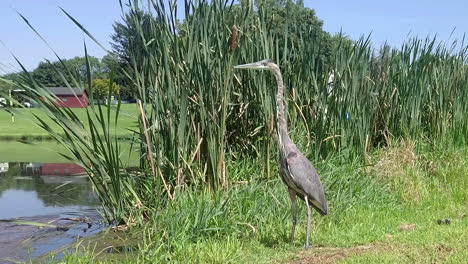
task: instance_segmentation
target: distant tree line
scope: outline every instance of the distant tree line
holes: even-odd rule
[[[237,5],[233,5],[232,18],[227,18],[226,23],[234,24],[235,16],[241,16],[241,7],[246,4],[258,17],[264,8],[268,8],[267,17],[270,32],[277,32],[279,37],[278,41],[281,51],[298,45],[290,42],[300,41],[302,34],[312,34],[321,42],[319,55],[316,62],[320,71],[329,71],[329,65],[334,61],[334,54],[338,45],[352,45],[353,41],[339,34],[333,36],[329,33],[323,30],[323,21],[318,18],[314,10],[304,6],[304,0],[261,0],[255,1],[243,0]],[[93,86],[100,97],[108,92],[104,88],[103,84],[108,83],[112,72],[112,78],[118,88],[111,91],[121,95],[122,100],[134,100],[132,85],[124,73],[132,71],[132,61],[142,61],[137,58],[145,55],[144,45],[148,45],[150,38],[145,39],[140,36],[145,36],[145,27],[152,25],[158,18],[142,10],[138,11],[133,10],[123,16],[123,20],[114,24],[111,44],[113,53],[105,56],[101,59],[89,56],[90,71],[93,81]],[[31,73],[35,80],[47,87],[55,87],[66,86],[63,76],[69,84],[73,86],[73,80],[84,83],[87,77],[85,57],[77,57],[60,61],[42,61]],[[178,21],[176,28],[179,37],[183,38],[187,33],[186,22],[191,18],[189,14],[183,21]],[[17,73],[3,75],[3,78],[16,81],[20,79]],[[294,23],[286,24],[286,17],[293,18]],[[286,29],[290,43],[284,41]],[[0,83],[0,89],[6,88],[9,84]],[[139,23],[135,22],[135,15],[140,17]]]
[[[85,57],[75,57],[71,59],[64,59],[61,61],[42,61],[30,74],[37,82],[46,87],[63,87],[68,85],[72,86],[76,86],[75,82],[83,85],[87,80],[87,69]],[[103,97],[108,95],[110,88],[112,95],[120,94],[123,100],[131,100],[132,97],[126,88],[118,84],[122,82],[122,76],[118,74],[119,64],[112,55],[107,55],[100,59],[92,56],[88,56],[89,65],[92,82],[91,88],[95,97]],[[16,88],[14,83],[21,82],[24,73],[10,73],[1,77],[14,82],[12,83],[0,80],[0,89],[7,90]],[[115,83],[110,85],[111,77]]]
[[[351,45],[355,42],[340,34],[333,35],[323,30],[323,21],[318,18],[314,10],[304,6],[304,0],[259,0],[255,1],[247,0],[241,0],[240,3],[232,7],[232,17],[225,18],[228,25],[234,25],[235,18],[242,16],[241,10],[243,6],[255,5],[246,8],[251,8],[256,16],[260,16],[263,9],[269,10],[262,15],[266,15],[269,27],[268,32],[279,33],[274,35],[280,36],[277,42],[280,46],[278,50],[282,51],[297,45],[301,38],[300,36],[306,34],[313,34],[320,44],[320,55],[317,59],[316,63],[321,71],[328,71],[328,65],[333,62],[335,52],[338,46]],[[137,58],[145,55],[145,45],[149,45],[151,41],[150,30],[146,31],[144,30],[151,25],[151,21],[157,22],[158,18],[142,10],[138,11],[132,10],[123,17],[123,21],[114,23],[114,33],[112,36],[112,48],[117,57],[119,65],[124,69],[131,70],[131,61],[142,61]],[[192,18],[189,16],[182,21],[178,21],[176,28],[179,37],[185,37],[187,30],[186,21]],[[289,34],[288,39],[297,43],[285,43],[284,39],[286,30]],[[293,18],[293,23],[286,24],[287,18]],[[141,19],[136,20],[134,16],[138,16]]]

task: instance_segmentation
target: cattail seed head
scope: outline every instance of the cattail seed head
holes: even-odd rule
[[[230,43],[230,51],[233,52],[234,52],[235,49],[237,45],[236,41],[237,37],[238,29],[236,25],[233,25],[232,28]]]

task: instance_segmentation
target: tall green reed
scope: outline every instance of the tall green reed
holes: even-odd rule
[[[377,146],[387,143],[391,137],[418,137],[422,135],[430,137],[453,136],[465,141],[466,122],[462,117],[467,107],[461,102],[466,96],[466,81],[465,77],[466,49],[463,45],[459,51],[451,50],[433,40],[410,40],[399,49],[382,48],[377,54],[372,48],[370,37],[360,39],[353,44],[343,41],[335,45],[333,62],[323,61],[324,43],[320,33],[311,28],[299,34],[299,39],[293,33],[298,27],[287,19],[284,31],[279,33],[268,27],[269,10],[261,7],[254,13],[249,6],[241,5],[237,6],[228,1],[187,1],[183,2],[186,8],[184,24],[177,24],[177,2],[170,1],[168,7],[164,1],[150,1],[148,8],[154,19],[142,20],[140,5],[135,1],[129,3],[134,25],[139,25],[137,35],[144,46],[135,46],[129,75],[135,85],[138,99],[146,106],[143,115],[148,125],[150,141],[153,149],[155,173],[168,184],[171,194],[177,187],[193,183],[206,185],[213,189],[227,186],[229,182],[225,167],[226,159],[236,159],[243,155],[253,155],[261,158],[264,165],[263,174],[271,175],[270,161],[275,157],[274,130],[274,97],[276,86],[271,76],[257,72],[233,72],[232,65],[268,58],[275,60],[281,66],[286,84],[286,96],[292,133],[317,159],[338,151],[347,151],[347,156],[365,153]],[[330,84],[330,75],[333,71],[335,77]]]
[[[183,25],[177,22],[177,1],[154,1],[149,1],[144,11],[138,1],[128,1],[128,17],[135,26],[136,39],[130,51],[130,69],[125,72],[134,88],[140,114],[138,135],[141,146],[143,176],[130,176],[121,167],[118,147],[110,131],[111,123],[118,123],[118,118],[110,120],[107,107],[93,105],[88,109],[90,130],[85,130],[70,110],[53,108],[50,98],[42,105],[55,122],[67,131],[65,137],[49,132],[69,147],[74,156],[94,175],[103,200],[116,219],[135,218],[124,211],[130,208],[147,208],[158,204],[158,197],[175,198],[178,189],[188,185],[206,186],[212,189],[227,188],[231,179],[239,179],[234,175],[228,175],[226,168],[227,161],[240,158],[244,155],[257,157],[263,164],[262,174],[269,178],[272,173],[270,162],[275,159],[274,117],[276,85],[271,75],[257,72],[233,72],[233,65],[269,58],[275,60],[280,66],[284,76],[291,134],[301,146],[308,156],[325,157],[338,151],[345,157],[364,154],[377,146],[385,144],[393,137],[445,137],[465,142],[468,134],[467,107],[467,86],[466,47],[463,42],[453,44],[458,50],[437,43],[435,39],[411,39],[399,49],[383,48],[376,53],[372,48],[369,36],[352,43],[341,41],[336,44],[332,62],[322,60],[324,40],[317,31],[310,29],[300,33],[298,39],[292,39],[296,25],[287,19],[284,32],[272,31],[268,26],[269,9],[260,8],[254,12],[250,6],[235,6],[232,2],[217,0],[212,1],[184,0],[185,18]],[[31,98],[47,97],[43,89],[29,76]],[[88,36],[93,36],[75,20],[70,17]],[[151,20],[141,16],[142,12],[151,14]],[[86,83],[80,87],[89,88],[89,75]],[[265,176],[254,174],[253,179]]]

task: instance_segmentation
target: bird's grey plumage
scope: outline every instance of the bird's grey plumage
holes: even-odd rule
[[[283,154],[280,154],[282,179],[288,187],[293,189],[300,198],[308,197],[309,202],[313,208],[317,210],[322,215],[328,214],[328,208],[320,178],[310,161],[302,154],[291,140],[289,138],[283,142],[284,150],[280,150]]]
[[[306,204],[308,217],[307,234],[305,247],[309,247],[310,221],[310,205],[322,215],[328,214],[328,208],[320,178],[312,164],[299,150],[289,137],[287,129],[287,124],[284,112],[283,93],[284,87],[281,72],[278,66],[270,60],[263,60],[258,62],[235,66],[238,69],[258,69],[269,70],[273,72],[275,76],[278,88],[276,101],[277,111],[277,122],[278,142],[280,153],[281,178],[287,186],[292,205],[293,226],[291,236],[292,241],[294,236],[296,221],[296,197],[303,199]]]

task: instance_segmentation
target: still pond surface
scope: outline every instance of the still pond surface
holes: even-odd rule
[[[99,215],[97,211],[99,201],[81,167],[72,163],[60,163],[4,162],[0,161],[0,263],[12,263],[16,261],[26,261],[32,258],[36,258],[74,242],[77,238],[87,236],[99,232],[103,227],[99,222]],[[54,226],[36,226],[39,224],[49,224]]]
[[[6,163],[4,162],[0,164],[0,219],[5,219],[64,213],[77,212],[93,208],[98,205],[98,200],[91,187],[83,169],[77,165],[70,163]]]

